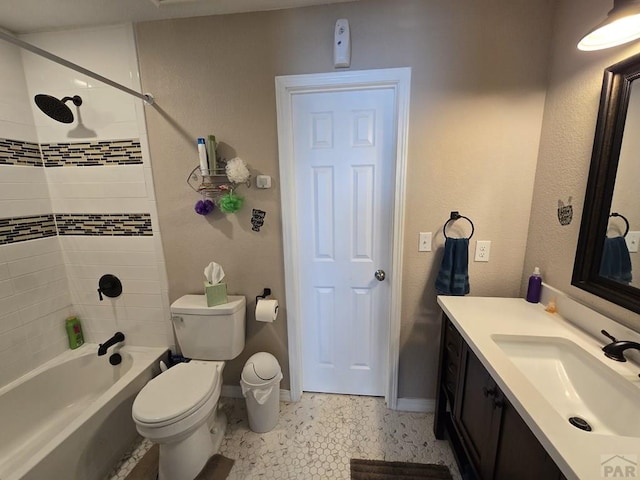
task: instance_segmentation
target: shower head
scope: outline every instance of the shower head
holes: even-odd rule
[[[65,103],[70,100],[72,101],[74,105],[79,106],[82,104],[82,100],[80,96],[76,95],[72,97],[65,97],[60,100],[52,96],[44,94],[37,94],[34,99],[37,106],[47,115],[53,119],[63,123],[72,123],[74,120],[74,116],[71,110]]]

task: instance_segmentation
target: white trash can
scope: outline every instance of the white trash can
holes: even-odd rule
[[[262,433],[272,430],[277,424],[279,417],[280,382],[282,378],[282,373],[277,359],[272,355],[266,352],[260,352],[251,356],[247,361],[242,371],[240,383],[243,395],[246,399],[249,424],[252,431]]]

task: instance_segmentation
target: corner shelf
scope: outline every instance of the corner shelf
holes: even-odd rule
[[[224,168],[217,168],[213,175],[202,175],[199,165],[190,172],[186,183],[197,193],[209,198],[215,199],[227,193],[234,192],[238,186],[244,185],[249,189],[251,185],[251,177],[248,178],[246,182],[241,184],[229,181]]]

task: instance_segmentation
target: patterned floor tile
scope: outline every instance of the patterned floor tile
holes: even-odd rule
[[[349,458],[356,458],[443,464],[449,467],[455,480],[461,478],[448,442],[436,440],[432,432],[433,414],[400,412],[387,409],[382,398],[356,396],[304,393],[300,402],[281,402],[279,423],[272,431],[260,434],[249,430],[244,399],[222,398],[220,404],[228,419],[227,430],[219,452],[236,462],[227,480],[349,480]],[[107,478],[109,480],[123,480],[152,445],[148,440],[139,439]]]

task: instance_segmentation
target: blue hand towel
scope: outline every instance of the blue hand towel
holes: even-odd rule
[[[615,281],[627,284],[631,282],[632,278],[632,268],[630,256],[624,237],[619,236],[611,238],[605,238],[600,270],[600,275]]]
[[[437,276],[435,285],[437,293],[443,295],[453,295],[460,296],[468,294],[470,290],[468,271],[468,250],[469,238],[447,238],[445,242],[444,253],[440,270]]]

